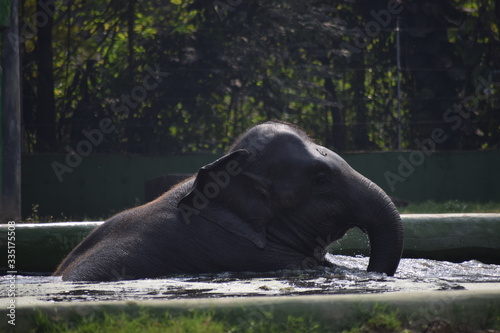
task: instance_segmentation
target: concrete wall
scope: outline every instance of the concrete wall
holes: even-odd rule
[[[411,152],[390,152],[367,154],[352,154],[343,156],[357,171],[366,176],[383,188],[389,195],[417,202],[429,200],[442,201],[455,199],[467,201],[486,202],[491,201],[500,202],[500,151],[443,152],[436,152],[428,155],[418,150]]]
[[[57,218],[63,214],[67,217],[77,217],[106,218],[118,211],[144,202],[144,181],[168,173],[194,173],[200,167],[215,160],[218,156],[210,155],[163,156],[99,155],[95,154],[79,159],[62,155],[24,155],[22,163],[23,218],[29,217],[33,211],[32,206],[38,204],[38,215],[43,216],[52,215]],[[355,169],[372,180],[380,186],[390,195],[416,202],[428,200],[443,201],[453,199],[484,202],[491,201],[500,202],[500,151],[448,152],[413,151],[409,152],[364,153],[348,154],[343,156]]]
[[[66,162],[64,155],[27,155],[23,157],[22,166],[22,209],[24,219],[32,214],[32,205],[39,205],[38,212],[40,216],[52,215],[59,218],[62,212],[66,217],[77,217],[106,218],[123,209],[132,207],[144,202],[144,181],[166,173],[194,173],[201,166],[212,162],[218,156],[208,155],[195,155],[170,157],[166,156],[110,155],[101,155],[95,154],[83,158],[79,164]],[[73,171],[61,173],[59,179],[53,169],[54,163],[61,163],[56,166],[63,170],[65,165]]]

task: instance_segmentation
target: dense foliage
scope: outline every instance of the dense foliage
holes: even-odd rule
[[[25,0],[21,6],[24,137],[26,153],[75,151],[82,140],[92,142],[92,152],[114,152],[174,154],[186,152],[221,152],[250,125],[269,119],[280,119],[298,124],[324,144],[337,150],[389,150],[398,148],[398,125],[401,125],[401,148],[406,149],[472,149],[499,148],[500,136],[499,88],[500,76],[500,0],[369,1],[275,0],[188,0],[105,0]],[[402,95],[398,98],[398,76]],[[397,64],[398,44],[401,63]]]

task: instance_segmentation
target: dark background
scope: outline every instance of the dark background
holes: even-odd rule
[[[26,154],[76,150],[79,142],[87,138],[82,132],[98,128],[102,119],[110,119],[115,128],[91,152],[178,154],[193,152],[222,153],[234,139],[250,126],[269,119],[279,119],[296,123],[323,144],[338,151],[381,151],[419,148],[417,143],[431,137],[433,129],[442,128],[447,139],[435,146],[439,150],[498,149],[500,137],[499,86],[500,82],[500,1],[461,1],[457,0],[415,1],[319,1],[165,0],[78,0],[74,1],[26,0],[20,4],[20,30],[22,34],[22,59],[23,149]],[[157,71],[159,81],[151,80],[151,73]],[[398,117],[398,76],[400,85]],[[399,72],[397,63],[398,49],[400,61]],[[399,44],[396,30],[399,21]]]

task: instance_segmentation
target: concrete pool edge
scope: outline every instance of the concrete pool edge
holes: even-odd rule
[[[41,312],[53,320],[68,321],[104,312],[112,314],[124,312],[132,315],[143,309],[158,313],[169,311],[173,313],[183,313],[197,311],[212,311],[216,313],[227,314],[238,320],[258,322],[260,320],[279,320],[289,316],[310,316],[337,331],[344,329],[356,322],[364,314],[369,314],[375,305],[386,305],[391,309],[398,309],[398,315],[406,325],[414,327],[428,323],[437,318],[444,319],[451,323],[476,328],[492,328],[486,326],[491,323],[492,317],[500,326],[500,290],[462,291],[445,291],[367,294],[329,295],[227,298],[173,300],[84,302],[52,303],[43,302],[22,305],[18,304],[16,308],[16,330],[22,331],[30,328],[37,313]],[[0,323],[0,329],[9,327],[6,319]]]
[[[420,258],[458,262],[474,259],[488,263],[495,263],[500,264],[500,214],[488,213],[486,214],[414,214],[402,215],[403,224],[405,233],[405,243],[403,257],[410,258]],[[15,225],[16,239],[16,266],[18,271],[29,272],[52,272],[65,255],[75,246],[93,229],[104,222],[63,222],[57,223],[24,224],[20,223]],[[369,249],[367,237],[356,229],[349,233],[340,241],[335,242],[330,249],[333,254],[357,255],[368,255]],[[7,252],[7,236],[8,226],[4,224],[0,226],[0,252]],[[5,267],[0,267],[0,274],[9,270]]]

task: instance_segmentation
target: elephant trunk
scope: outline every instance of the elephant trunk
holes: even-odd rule
[[[403,248],[403,228],[401,219],[397,209],[392,201],[385,192],[376,185],[365,178],[363,182],[370,189],[366,192],[370,198],[366,198],[368,203],[368,211],[363,214],[369,213],[368,222],[366,214],[364,217],[365,222],[364,227],[368,235],[370,243],[370,258],[367,270],[376,272],[385,273],[390,276],[394,275],[399,264]]]

